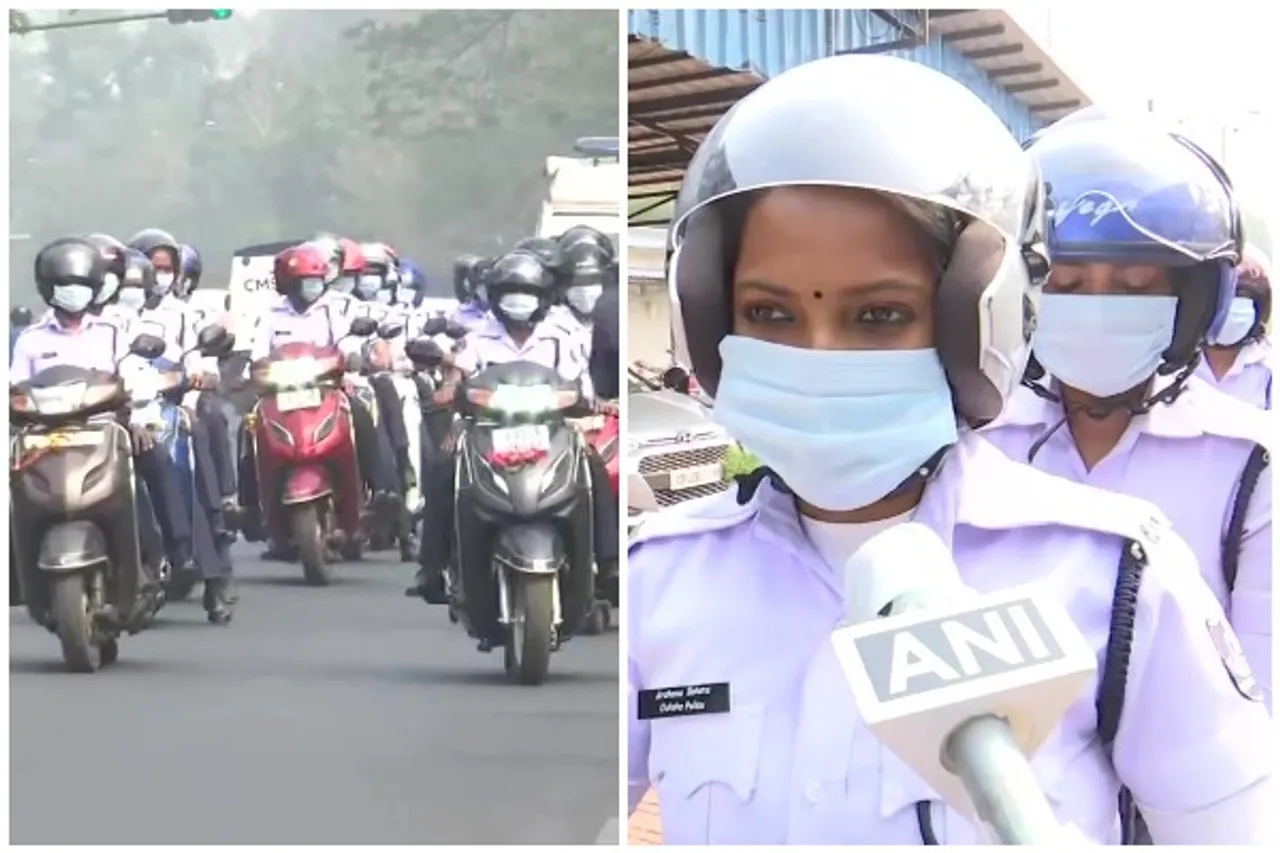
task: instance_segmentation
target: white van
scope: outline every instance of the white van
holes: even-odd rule
[[[229,301],[229,310],[234,320],[234,327],[230,330],[235,336],[237,350],[248,349],[252,341],[253,331],[258,319],[278,298],[275,290],[274,273],[274,258],[278,253],[306,241],[300,239],[254,245],[238,249],[234,252],[228,281]]]
[[[537,236],[555,238],[575,225],[587,225],[604,233],[618,246],[622,223],[622,200],[626,194],[626,172],[618,158],[618,140],[614,138],[590,138],[579,139],[575,145],[576,157],[553,156],[547,158],[545,169],[547,190],[537,230]]]

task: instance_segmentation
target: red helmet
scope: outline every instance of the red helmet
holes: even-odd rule
[[[274,261],[274,274],[276,290],[283,295],[300,300],[308,304],[313,302],[323,294],[328,284],[331,271],[331,261],[322,250],[314,244],[305,243],[286,250],[277,255]]]
[[[340,245],[342,253],[340,264],[341,273],[345,275],[357,275],[364,269],[365,259],[360,244],[348,238],[341,238]]]

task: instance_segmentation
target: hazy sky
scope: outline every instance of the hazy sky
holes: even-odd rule
[[[1280,4],[1223,0],[1193,7],[1142,0],[1116,0],[1098,4],[1076,0],[1042,0],[1034,3],[1009,3],[1015,17],[1055,58],[1096,103],[1145,110],[1151,100],[1156,114],[1168,119],[1214,155],[1224,158],[1234,180],[1249,199],[1264,205],[1273,233],[1280,229],[1280,172],[1273,166],[1280,157],[1280,52],[1275,41],[1280,32]]]

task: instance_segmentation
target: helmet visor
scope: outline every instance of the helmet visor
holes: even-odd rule
[[[1222,258],[1235,258],[1239,251],[1238,216],[1231,191],[1217,166],[1187,143],[1152,124],[1134,120],[1099,120],[1067,125],[1046,134],[1029,150],[1041,169],[1052,217],[1048,249],[1053,260],[1109,260],[1184,265]]]
[[[919,64],[882,56],[838,56],[805,64],[783,73],[741,100],[713,129],[688,168],[679,199],[672,237],[676,246],[682,241],[690,216],[714,201],[742,192],[791,185],[829,185],[883,191],[939,204],[988,222],[1009,240],[1020,238],[1037,199],[1029,196],[1034,166],[996,115],[963,85]]]

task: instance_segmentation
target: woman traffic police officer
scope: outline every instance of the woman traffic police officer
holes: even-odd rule
[[[129,350],[128,333],[116,324],[92,314],[91,307],[105,280],[108,265],[97,245],[77,238],[63,238],[47,245],[36,255],[34,272],[38,293],[50,310],[46,318],[24,330],[17,339],[10,367],[10,383],[23,382],[50,366],[65,365],[116,373]],[[155,587],[166,575],[170,564],[181,569],[189,568],[191,557],[191,521],[173,509],[182,505],[177,484],[171,468],[145,427],[133,425],[136,473],[147,488],[138,490],[140,501],[138,511],[140,543]],[[156,531],[148,505],[161,529]]]
[[[1272,301],[1271,280],[1271,261],[1264,249],[1254,242],[1252,234],[1247,234],[1250,240],[1245,246],[1243,259],[1239,268],[1238,288],[1225,321],[1208,342],[1205,359],[1195,374],[1225,393],[1258,407],[1270,410],[1272,406],[1273,364],[1274,353],[1267,328],[1270,318]]]
[[[1007,458],[971,430],[995,417],[1020,379],[1044,264],[1040,186],[1034,166],[993,114],[962,85],[920,65],[886,57],[835,57],[784,72],[739,102],[705,139],[687,171],[673,224],[672,311],[682,358],[716,401],[715,417],[767,466],[732,490],[660,512],[638,529],[629,560],[629,780],[632,807],[651,783],[658,789],[666,843],[975,843],[980,832],[880,745],[861,722],[827,636],[844,618],[842,566],[864,540],[908,518],[931,528],[951,549],[967,586],[987,591],[1036,582],[1051,590],[1101,657],[1123,551],[1131,575],[1142,565],[1123,719],[1109,752],[1099,744],[1094,690],[1082,696],[1034,757],[1034,773],[1060,821],[1103,843],[1118,839],[1117,794],[1122,783],[1132,790],[1158,842],[1271,842],[1271,723],[1263,706],[1237,692],[1205,625],[1222,623],[1222,610],[1197,576],[1194,558],[1148,504],[1051,477]],[[638,691],[727,682],[731,702],[725,713],[640,720]]]
[[[1053,266],[1041,301],[1027,385],[1015,392],[1001,419],[983,436],[1013,458],[1067,479],[1141,498],[1156,504],[1195,552],[1202,574],[1229,616],[1269,705],[1271,674],[1271,479],[1264,445],[1272,428],[1267,414],[1192,377],[1206,334],[1234,309],[1236,266],[1243,250],[1234,195],[1220,168],[1190,143],[1142,120],[1109,118],[1068,120],[1044,133],[1027,149],[1039,165],[1054,216],[1047,243]],[[1171,487],[1194,482],[1194,490]]]
[[[606,412],[587,390],[586,364],[573,349],[562,328],[547,319],[554,292],[552,272],[540,257],[526,250],[515,250],[497,261],[486,280],[493,306],[490,318],[468,334],[434,401],[439,405],[459,404],[457,393],[465,379],[494,364],[524,361],[536,363],[557,371],[565,382],[578,382],[583,391],[581,416]],[[419,570],[405,595],[421,598],[431,604],[448,604],[444,580],[446,567],[451,553],[453,525],[449,521],[454,508],[453,435],[446,440],[446,452],[435,456],[425,470],[423,491],[426,505]],[[616,593],[617,565],[617,508],[607,499],[592,501],[595,556],[603,589]],[[596,453],[586,453],[593,494],[608,496],[608,472]]]

